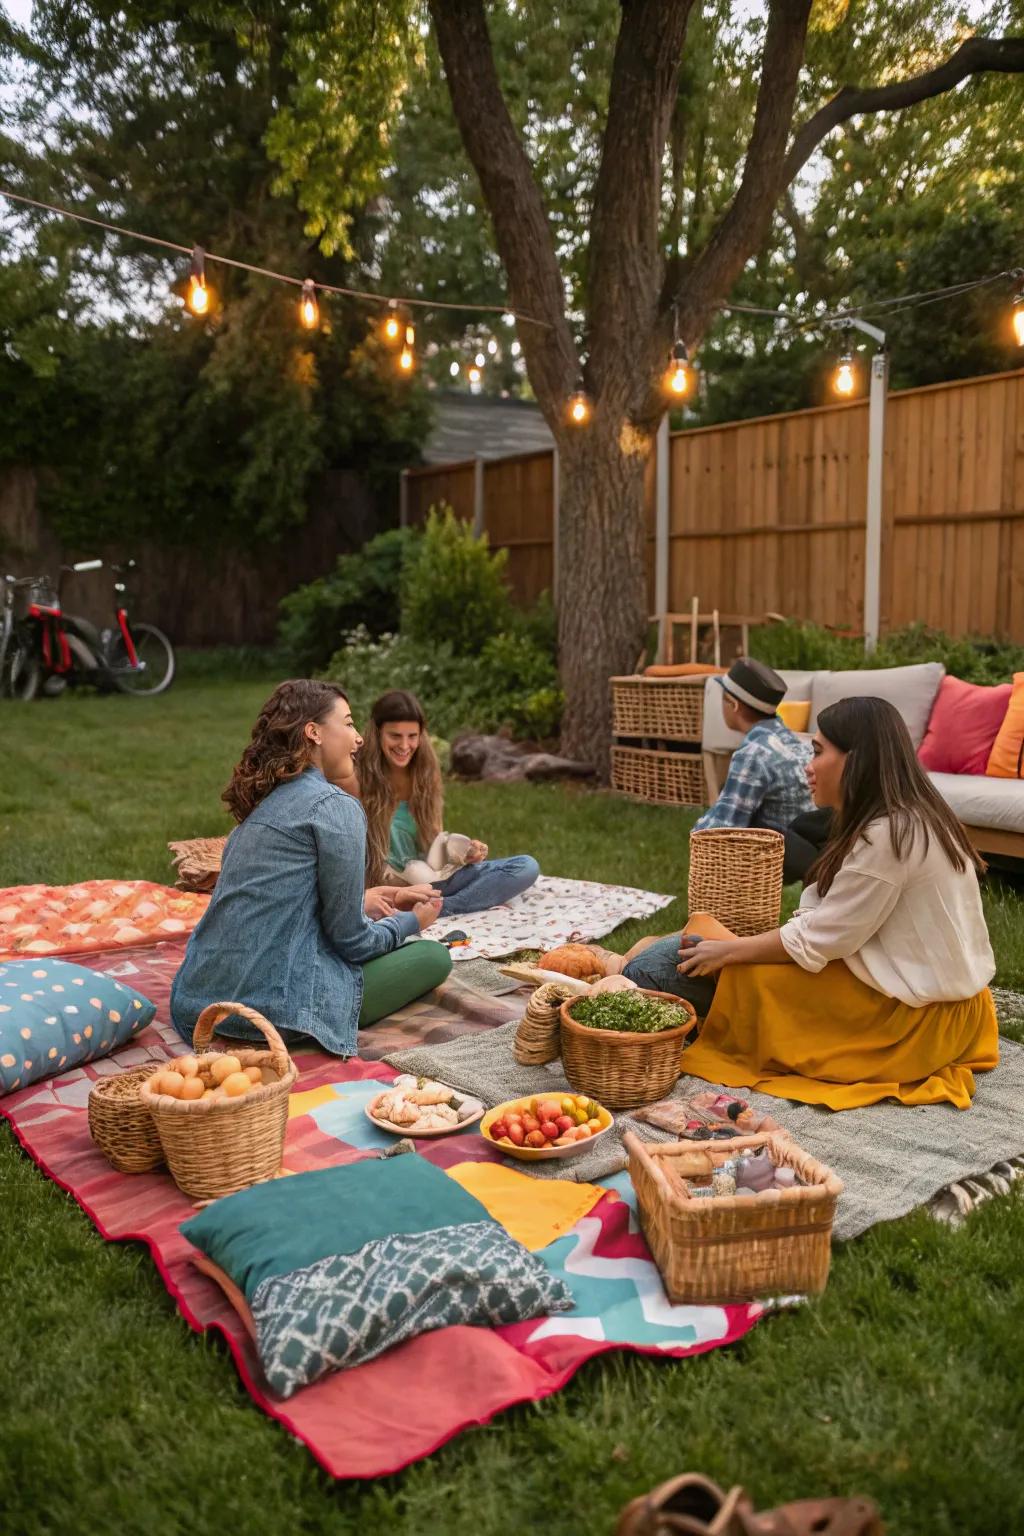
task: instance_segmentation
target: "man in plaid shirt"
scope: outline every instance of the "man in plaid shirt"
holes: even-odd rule
[[[723,711],[726,724],[746,737],[733,756],[720,798],[698,821],[694,830],[734,827],[763,827],[785,832],[797,817],[814,809],[805,773],[810,751],[781,721],[775,712],[786,691],[784,680],[761,662],[742,657],[733,664],[727,676],[716,679],[724,690]]]

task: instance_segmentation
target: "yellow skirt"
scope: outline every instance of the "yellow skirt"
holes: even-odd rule
[[[974,1072],[993,1070],[998,1061],[998,1028],[992,996],[987,988],[967,1000],[911,1007],[882,994],[855,977],[843,961],[835,961],[815,975],[792,963],[733,966],[721,971],[714,1001],[696,1042],[682,1053],[681,1071],[716,1084],[750,1088],[781,1097],[845,1110],[892,1098],[910,1106],[946,1102],[968,1109],[975,1087]]]

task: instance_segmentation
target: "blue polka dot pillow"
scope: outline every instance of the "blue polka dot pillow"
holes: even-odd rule
[[[36,959],[0,963],[0,1096],[47,1077],[105,1056],[131,1039],[153,1019],[157,1005],[114,978],[67,961]]]

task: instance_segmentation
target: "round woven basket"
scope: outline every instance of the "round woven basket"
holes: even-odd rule
[[[571,1009],[579,999],[571,999],[561,1005],[561,1056],[566,1077],[574,1092],[583,1093],[612,1109],[631,1107],[658,1100],[669,1092],[680,1075],[680,1060],[685,1039],[697,1018],[691,1003],[674,995],[645,989],[645,995],[683,1008],[688,1014],[687,1024],[652,1034],[587,1028],[573,1020]]]
[[[150,1062],[144,1065],[98,1081],[90,1092],[87,1109],[89,1131],[94,1142],[112,1166],[122,1173],[143,1173],[159,1167],[164,1159],[159,1137],[150,1109],[140,1098],[141,1084],[165,1064]]]
[[[737,936],[753,936],[778,927],[781,907],[784,846],[783,834],[773,830],[746,828],[723,828],[691,832],[688,895],[688,912],[710,913]]]
[[[177,1186],[194,1200],[213,1200],[274,1176],[280,1167],[288,1116],[288,1097],[298,1074],[275,1027],[257,1011],[231,1001],[212,1004],[202,1012],[194,1030],[193,1047],[198,1054],[211,1043],[215,1025],[234,1015],[254,1024],[265,1036],[268,1049],[229,1048],[243,1066],[264,1067],[272,1080],[237,1098],[183,1100],[155,1092],[147,1081],[139,1092],[152,1114],[166,1163]],[[199,1058],[201,1067],[225,1053],[217,1051]]]

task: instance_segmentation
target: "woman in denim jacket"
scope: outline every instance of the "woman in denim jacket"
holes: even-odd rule
[[[356,1054],[358,1028],[378,1021],[444,980],[452,967],[448,950],[434,942],[403,943],[436,920],[441,898],[420,887],[365,889],[366,819],[360,803],[335,785],[352,773],[352,757],[362,745],[344,692],[333,684],[299,679],[281,684],[266,703],[223,797],[239,825],[230,837],[209,908],[193,934],[172,989],[171,1006],[174,1026],[189,1043],[199,1015],[208,1004],[226,999],[256,1008],[287,1037],[305,1034],[336,1055]],[[217,1032],[246,1038],[252,1031],[241,1020],[227,1020]]]

